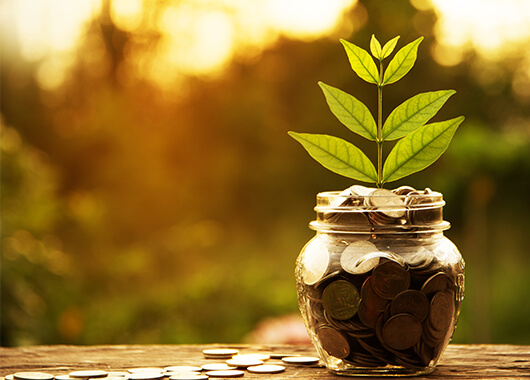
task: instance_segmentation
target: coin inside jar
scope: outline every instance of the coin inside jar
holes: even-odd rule
[[[330,327],[326,326],[323,326],[318,329],[317,334],[318,337],[323,349],[331,355],[338,358],[346,358],[350,353],[350,349],[348,341],[342,333]]]
[[[417,290],[409,289],[403,291],[394,297],[390,305],[391,314],[394,315],[402,313],[407,313],[416,317],[420,322],[424,321],[429,313],[430,304],[425,294]]]
[[[322,296],[322,302],[325,310],[334,318],[340,320],[345,320],[351,318],[356,314],[360,300],[359,292],[355,286],[346,280],[337,280],[328,285],[324,290]]]
[[[370,195],[367,199],[367,204],[380,210],[379,214],[382,218],[399,219],[405,215],[405,203],[402,198],[398,195],[389,190],[385,189],[375,189]]]
[[[403,313],[402,314],[398,314],[390,318],[384,325],[382,329],[382,337],[386,345],[396,350],[405,350],[414,346],[420,340],[422,332],[422,326],[418,319],[409,314]]]
[[[394,261],[387,261],[377,266],[374,270],[372,276],[372,287],[375,293],[381,297],[387,299],[391,299],[401,292],[409,287],[410,283],[410,273],[401,265]]]
[[[354,274],[360,274],[364,270],[368,271],[372,268],[359,268],[360,262],[366,254],[380,251],[376,247],[373,243],[366,241],[362,240],[360,241],[355,241],[350,244],[345,248],[340,257],[340,265],[346,272]],[[378,258],[374,266],[379,262]]]
[[[308,285],[312,285],[319,281],[327,272],[330,258],[327,247],[320,239],[314,239],[309,242],[305,248],[305,253],[303,261],[302,274],[304,283]]]

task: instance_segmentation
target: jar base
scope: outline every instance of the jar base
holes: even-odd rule
[[[374,368],[375,367],[352,367],[342,369],[327,368],[329,372],[335,375],[350,377],[409,377],[427,375],[433,372],[435,368],[434,366],[419,368],[408,368],[397,366],[390,366]]]

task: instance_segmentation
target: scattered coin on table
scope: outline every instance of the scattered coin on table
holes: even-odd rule
[[[84,370],[80,371],[74,371],[69,373],[69,378],[80,379],[101,378],[106,377],[108,376],[108,372],[100,370]]]
[[[48,373],[40,372],[18,372],[13,375],[15,379],[22,380],[53,380],[54,376]]]
[[[285,371],[285,367],[280,365],[274,365],[268,364],[266,365],[262,365],[252,366],[247,368],[248,372],[255,373],[266,374],[270,374],[277,373]]]
[[[255,366],[263,364],[263,361],[251,358],[246,359],[244,358],[239,358],[237,359],[230,359],[225,362],[229,365],[240,368],[246,368],[251,366]]]
[[[183,373],[176,374],[169,377],[170,380],[206,380],[210,378],[207,375],[196,372],[181,372]]]
[[[235,370],[238,368],[234,366],[229,366],[228,364],[224,363],[212,363],[210,364],[206,364],[201,366],[201,367],[204,371],[208,371],[227,370]]]
[[[232,357],[232,359],[239,360],[256,360],[265,361],[270,359],[270,355],[268,354],[255,353],[253,354],[239,354]]]
[[[244,371],[240,370],[212,370],[214,371],[210,371],[206,372],[206,375],[210,377],[219,378],[235,378],[244,376]]]
[[[308,365],[315,364],[319,362],[319,358],[315,357],[303,356],[291,356],[293,357],[288,357],[282,358],[283,363],[294,364],[299,364]]]
[[[206,349],[202,351],[205,358],[210,359],[229,359],[233,356],[238,354],[240,350],[236,349],[225,348],[221,349]]]

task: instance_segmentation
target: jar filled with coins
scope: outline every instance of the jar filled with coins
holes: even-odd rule
[[[362,376],[407,376],[431,373],[454,332],[464,294],[464,261],[457,248],[442,232],[451,226],[442,218],[443,195],[428,189],[419,191],[407,186],[391,190],[353,186],[342,192],[324,192],[317,195],[316,220],[309,224],[317,233],[305,246],[297,259],[296,274],[299,307],[311,339],[322,361],[330,372],[341,375]]]

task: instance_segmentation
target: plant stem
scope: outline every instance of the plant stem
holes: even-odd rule
[[[382,83],[383,79],[383,63],[380,59],[380,71],[378,89],[378,104],[377,127],[377,170],[378,178],[377,187],[380,188],[383,186],[383,182],[382,178],[383,172],[383,148],[382,125],[382,93],[383,87]]]

